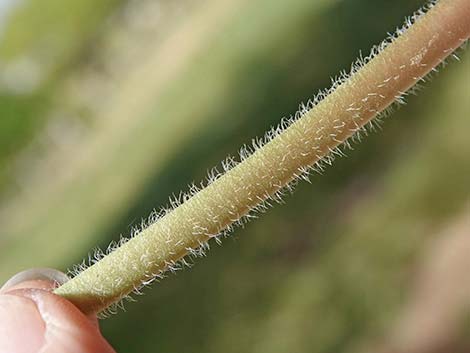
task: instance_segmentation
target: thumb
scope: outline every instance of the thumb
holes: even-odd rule
[[[41,270],[29,270],[21,273],[12,278],[0,291],[0,352],[23,353],[60,353],[64,352],[77,353],[111,353],[115,352],[101,335],[96,317],[87,317],[72,304],[63,298],[52,293],[58,282],[64,282],[65,275],[55,270],[43,269]]]

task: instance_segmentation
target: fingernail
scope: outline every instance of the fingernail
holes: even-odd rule
[[[56,286],[60,286],[69,280],[69,277],[65,274],[55,269],[47,268],[33,268],[21,272],[15,275],[6,282],[0,289],[1,292],[13,287],[23,282],[34,280],[43,280],[51,282],[52,281]]]

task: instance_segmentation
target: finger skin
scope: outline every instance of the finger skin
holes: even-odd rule
[[[41,347],[45,345],[45,324],[40,315],[34,302],[27,298],[13,295],[0,295],[0,352],[25,353],[40,352]]]
[[[0,352],[19,353],[116,353],[113,349],[100,334],[96,317],[89,317],[85,315],[71,303],[63,298],[52,293],[53,284],[43,281],[28,281],[0,293]]]

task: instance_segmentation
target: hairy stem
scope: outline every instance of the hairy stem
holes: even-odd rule
[[[203,189],[184,197],[183,202],[144,229],[140,233],[60,287],[54,292],[70,300],[85,313],[101,312],[130,293],[174,266],[175,262],[204,245],[211,238],[226,230],[258,207],[273,198],[279,197],[279,192],[323,159],[331,155],[342,144],[359,131],[378,114],[391,105],[468,39],[470,34],[470,0],[441,0],[426,13],[418,16],[394,37],[387,40],[373,51],[365,64],[359,62],[350,75],[337,82],[319,102],[305,109],[292,121],[283,123],[268,134],[265,142],[254,143],[255,148],[252,154],[242,155],[242,161],[225,168],[225,173],[215,178]]]

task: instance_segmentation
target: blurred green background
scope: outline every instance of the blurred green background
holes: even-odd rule
[[[0,0],[0,225],[0,281],[27,267],[53,267],[65,270],[86,257],[93,247],[102,247],[126,234],[155,208],[165,205],[170,195],[205,177],[208,169],[290,113],[320,89],[328,86],[332,77],[401,24],[405,18],[425,2],[416,0],[200,0],[104,0],[100,1]],[[460,63],[452,63],[403,108],[384,121],[384,130],[373,134],[321,175],[313,175],[311,184],[300,184],[295,193],[258,220],[238,230],[193,267],[156,284],[122,312],[101,322],[103,332],[118,352],[358,352],[387,336],[412,296],[427,245],[462,212],[469,199],[470,152],[470,55],[462,52]],[[464,336],[452,343],[460,349],[470,348]]]

